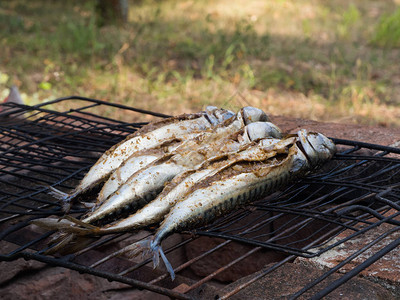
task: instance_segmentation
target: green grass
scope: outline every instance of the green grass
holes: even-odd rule
[[[376,45],[387,48],[400,47],[400,8],[397,8],[394,13],[388,14],[381,17],[377,27],[373,36],[371,42]]]
[[[97,27],[94,1],[76,1],[14,0],[0,2],[0,47],[2,51],[0,58],[0,78],[6,76],[6,80],[0,80],[0,95],[6,94],[6,87],[11,84],[18,85],[28,103],[33,104],[60,96],[77,94],[174,114],[200,109],[207,104],[219,105],[234,109],[244,105],[255,105],[275,114],[334,121],[353,121],[372,124],[400,125],[400,93],[398,68],[400,64],[399,31],[400,9],[391,1],[334,1],[259,1],[229,0],[181,1],[176,0],[152,1],[130,1],[129,23],[121,28],[114,26]]]

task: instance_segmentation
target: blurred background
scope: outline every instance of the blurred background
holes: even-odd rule
[[[0,99],[6,98],[12,85],[17,86],[26,105],[33,105],[59,97],[77,95],[89,97],[170,114],[197,111],[210,104],[235,110],[246,105],[256,106],[273,115],[283,115],[325,121],[392,126],[400,126],[400,0],[361,1],[295,0],[205,0],[201,1],[171,0],[87,0],[83,1],[29,0],[0,1]],[[104,111],[105,115],[113,113]]]

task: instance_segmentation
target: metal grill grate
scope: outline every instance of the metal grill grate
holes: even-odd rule
[[[81,97],[69,97],[36,106],[3,105],[0,114],[0,239],[17,244],[19,248],[9,253],[0,253],[0,260],[13,260],[22,257],[72,269],[128,284],[180,299],[188,299],[194,296],[192,291],[227,271],[232,266],[266,249],[281,253],[283,258],[266,268],[261,267],[256,276],[219,294],[221,299],[227,298],[244,289],[264,276],[275,271],[280,266],[299,257],[308,258],[316,257],[384,224],[390,224],[390,228],[364,247],[291,296],[294,299],[306,293],[345,265],[384,239],[391,238],[390,243],[354,267],[339,279],[320,289],[313,297],[318,300],[366,268],[399,245],[400,239],[391,237],[400,227],[400,182],[400,149],[338,139],[333,139],[341,151],[322,170],[264,199],[259,200],[209,225],[181,235],[182,239],[166,241],[165,252],[168,256],[189,246],[201,236],[213,238],[216,242],[203,252],[175,265],[178,276],[174,282],[170,281],[166,272],[149,267],[150,259],[125,260],[110,272],[110,262],[122,259],[113,257],[116,245],[123,245],[143,237],[144,231],[137,234],[121,234],[107,236],[95,241],[82,251],[65,257],[53,257],[44,255],[51,232],[36,232],[28,223],[36,218],[63,214],[59,203],[47,194],[49,185],[68,191],[74,187],[102,153],[144,124],[123,122],[100,116],[99,111],[112,107],[120,114],[127,112],[137,113],[137,120],[146,115],[167,117],[164,115]],[[247,250],[228,262],[221,262],[215,271],[200,278],[191,277],[187,270],[202,262],[215,253],[235,243],[247,245]],[[57,112],[50,109],[54,102],[74,103],[77,108],[62,112]],[[86,210],[75,205],[70,212],[77,217]],[[187,284],[185,292],[177,292],[174,288],[183,283]],[[97,250],[97,256],[88,255]],[[101,257],[97,249],[102,249]]]

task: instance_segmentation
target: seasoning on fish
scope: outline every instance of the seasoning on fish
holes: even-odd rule
[[[143,206],[155,197],[163,188],[166,182],[171,180],[180,173],[193,169],[206,160],[224,153],[238,151],[239,147],[250,142],[249,131],[246,131],[248,125],[243,129],[243,120],[233,122],[228,126],[224,126],[216,127],[214,131],[208,131],[184,143],[170,154],[158,159],[148,166],[136,172],[113,193],[91,212],[81,221],[91,223],[103,219],[111,215],[117,214],[124,210],[135,211]],[[273,124],[273,130],[271,130],[271,123],[265,122],[256,122],[258,126],[264,129],[252,135],[253,139],[263,138],[267,135],[273,133],[274,137],[280,135],[280,131],[276,131],[277,127]],[[243,139],[243,131],[247,137]],[[242,109],[238,114],[242,115]]]
[[[155,147],[169,140],[181,139],[185,140],[185,135],[190,132],[201,131],[224,122],[234,116],[232,112],[222,109],[217,109],[216,107],[208,106],[205,112],[190,114],[186,114],[156,122],[145,126],[105,152],[95,164],[91,168],[76,188],[69,194],[60,191],[52,187],[51,194],[64,202],[65,210],[69,211],[70,202],[78,195],[89,190],[109,177],[109,175],[134,153],[141,150]]]
[[[243,136],[245,142],[249,142],[258,138],[269,136],[280,138],[281,134],[280,129],[272,123],[268,122],[269,118],[262,110],[252,107],[244,107],[239,112],[235,120],[230,125],[224,124],[216,126],[213,130],[220,131],[219,134],[210,131],[190,133],[185,136],[185,140],[188,141],[197,137],[202,140],[207,139],[210,144],[215,140],[231,133],[232,130],[240,129],[243,125],[250,125]],[[183,148],[192,149],[198,145],[186,143],[179,142],[169,142],[167,150],[150,153],[146,152],[143,153],[139,152],[132,155],[117,168],[111,175],[105,183],[98,196],[96,205],[101,204],[123,184],[136,172],[145,167],[157,159],[162,157],[162,154],[167,154],[175,150],[180,146],[181,152]],[[230,144],[226,144],[221,151],[229,151]],[[161,147],[158,150],[164,149],[166,147]],[[207,149],[208,145],[202,147]],[[206,142],[202,142],[204,145]]]
[[[109,150],[92,168],[72,194],[68,195],[55,190],[56,194],[68,202],[78,194],[89,189],[99,181],[110,177],[99,194],[95,207],[80,221],[68,216],[60,220],[48,218],[34,220],[34,224],[50,229],[60,230],[52,241],[53,247],[46,253],[63,252],[73,252],[81,249],[100,235],[118,232],[125,232],[145,227],[162,221],[155,235],[118,251],[111,256],[125,253],[132,256],[148,250],[152,253],[154,267],[158,266],[160,255],[163,260],[173,280],[175,273],[162,250],[161,242],[172,233],[191,229],[201,224],[208,223],[257,197],[273,192],[289,181],[304,175],[312,169],[330,159],[335,151],[335,145],[327,138],[321,134],[301,130],[295,135],[290,135],[283,139],[279,128],[270,122],[266,114],[257,108],[249,107],[242,108],[234,117],[229,112],[211,107],[204,113],[189,115],[180,119],[166,120],[150,125]],[[134,211],[144,205],[139,211]]]
[[[158,197],[134,214],[126,218],[102,227],[97,227],[70,217],[66,217],[66,219],[55,219],[47,218],[35,220],[35,224],[48,229],[59,229],[63,231],[52,240],[54,245],[46,254],[58,252],[71,253],[79,250],[87,245],[93,239],[89,236],[96,236],[119,232],[125,232],[144,227],[162,221],[163,218],[176,203],[192,190],[193,186],[198,182],[208,177],[213,176],[239,162],[259,160],[268,156],[272,157],[280,152],[285,151],[287,145],[292,143],[294,138],[282,140],[271,138],[267,138],[258,142],[258,147],[245,148],[237,153],[229,153],[211,159],[203,163],[201,167],[183,173],[176,177],[166,186]],[[270,148],[268,153],[265,151]]]
[[[247,148],[236,153],[222,155],[217,158],[213,158],[205,162],[203,167],[185,172],[174,178],[163,190],[156,198],[134,214],[126,218],[100,228],[90,228],[93,234],[97,235],[118,232],[124,232],[129,230],[136,229],[160,222],[163,218],[176,203],[192,190],[197,183],[209,177],[214,176],[235,164],[241,162],[252,161],[262,158],[264,160],[275,155],[284,149],[292,140],[288,139],[282,141],[278,139],[268,139],[268,147],[272,148],[266,153],[265,148],[264,140],[258,143],[259,147],[255,147]]]
[[[152,238],[143,240],[118,251],[118,254],[125,253],[129,256],[134,256],[143,251],[150,250],[153,255],[153,263],[155,268],[159,263],[160,254],[173,280],[175,276],[174,271],[163,252],[161,248],[161,241],[173,233],[194,228],[196,226],[213,221],[219,216],[225,214],[257,197],[273,192],[291,180],[305,174],[309,171],[332,157],[336,150],[335,145],[327,138],[321,134],[315,133],[308,133],[302,129],[298,134],[298,138],[286,148],[286,152],[272,157],[262,160],[262,155],[257,158],[258,164],[250,163],[239,163],[240,169],[231,168],[199,182],[191,188],[192,192],[188,194],[172,208]]]
[[[279,128],[268,122],[254,122],[244,127],[241,135],[236,135],[237,131],[231,131],[232,139],[223,136],[229,132],[229,127],[219,130],[205,138],[198,140],[204,143],[203,147],[196,148],[201,159],[195,162],[194,155],[189,155],[188,162],[192,167],[211,155],[209,159],[192,169],[183,173],[165,187],[161,195],[149,204],[147,208],[137,213],[139,215],[129,220],[125,220],[116,228],[112,226],[104,231],[99,232],[98,228],[88,224],[117,213],[127,205],[131,205],[134,199],[134,207],[138,207],[149,200],[157,190],[162,188],[167,174],[177,172],[185,163],[183,159],[182,166],[170,165],[174,160],[168,160],[160,165],[154,165],[141,170],[124,185],[106,203],[102,203],[98,208],[90,213],[77,225],[77,221],[72,218],[59,222],[49,218],[35,220],[34,224],[51,229],[58,229],[82,235],[91,233],[95,229],[97,234],[106,234],[116,230],[135,228],[151,224],[152,220],[159,222],[183,193],[203,177],[212,175],[228,167],[239,160],[254,160],[254,149],[244,150],[252,140],[265,139],[260,142],[264,147],[278,143],[281,136]],[[65,243],[71,240],[71,236],[61,234],[54,242],[60,244],[52,250],[57,251]],[[195,141],[189,141],[181,150],[185,153],[189,152]],[[153,212],[153,216],[143,222],[139,219],[147,218],[149,212]],[[176,185],[183,180],[179,186],[172,190],[171,186]],[[158,202],[163,207],[156,207]],[[132,223],[129,228],[124,225]],[[181,161],[183,156],[177,156]],[[149,184],[143,186],[143,181]]]
[[[157,147],[140,151],[131,155],[128,159],[123,162],[120,167],[114,170],[103,186],[97,197],[96,205],[98,206],[102,203],[111,195],[118,190],[120,186],[126,182],[133,174],[140,170],[145,168],[158,159],[159,159],[165,155],[174,151],[183,144],[181,140],[175,140],[173,141],[169,141]],[[198,132],[194,133],[190,133],[185,135],[185,139],[191,139],[199,135],[203,134],[203,132]]]

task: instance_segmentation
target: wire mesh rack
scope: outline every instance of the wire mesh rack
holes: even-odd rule
[[[236,266],[260,255],[267,256],[271,253],[280,254],[279,258],[266,266],[262,264],[242,275],[256,274],[215,293],[215,298],[226,299],[245,289],[286,263],[299,259],[312,259],[362,236],[384,224],[386,229],[365,245],[290,296],[291,300],[302,297],[319,299],[325,296],[400,245],[400,238],[397,234],[400,228],[400,149],[333,138],[339,149],[335,157],[320,170],[274,194],[258,200],[206,226],[167,239],[164,244],[165,253],[173,263],[177,277],[175,281],[170,280],[166,271],[162,269],[152,270],[149,258],[126,259],[111,255],[119,248],[152,233],[154,227],[135,233],[110,235],[94,241],[84,249],[71,255],[61,256],[44,255],[50,236],[55,233],[40,230],[29,224],[33,219],[49,216],[60,216],[64,215],[61,204],[48,195],[50,185],[67,191],[72,190],[101,154],[115,144],[142,126],[146,122],[126,122],[102,116],[101,112],[111,108],[115,109],[117,114],[137,114],[136,120],[149,116],[162,119],[165,115],[83,97],[66,97],[36,106],[2,104],[0,113],[0,239],[18,245],[12,252],[4,253],[0,248],[0,260],[11,261],[20,258],[31,259],[75,270],[180,299],[196,298],[195,290],[202,286],[219,278]],[[349,263],[385,239],[389,241],[369,256],[360,260],[336,280],[324,285],[325,280]],[[226,253],[239,244],[243,251],[235,252],[236,256],[228,256],[224,259],[214,259],[218,253]],[[50,105],[63,102],[74,108],[62,112],[52,110]],[[70,213],[78,217],[87,210],[77,205],[72,207]],[[210,262],[214,271],[206,273],[198,269]],[[186,288],[176,290],[182,283]],[[207,239],[207,243],[200,243],[201,239]]]

